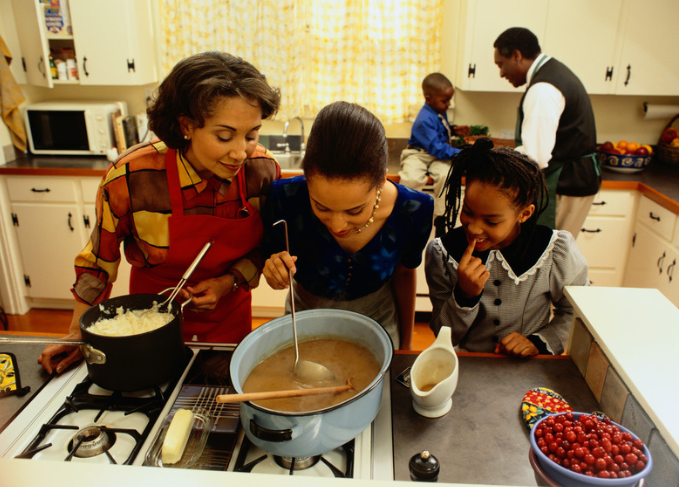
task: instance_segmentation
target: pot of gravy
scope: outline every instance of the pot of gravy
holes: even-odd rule
[[[357,390],[350,390],[335,394],[314,395],[240,403],[240,417],[245,433],[253,444],[272,454],[296,458],[318,455],[337,448],[360,434],[376,417],[381,403],[384,377],[390,366],[393,355],[393,347],[390,337],[380,324],[370,318],[354,312],[334,309],[315,309],[296,313],[300,357],[317,362],[329,368],[335,376],[336,381],[310,384],[300,382],[293,372],[294,356],[291,317],[287,315],[273,320],[253,330],[236,348],[230,362],[231,382],[237,393],[344,385],[350,379]]]

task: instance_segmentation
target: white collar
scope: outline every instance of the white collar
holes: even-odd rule
[[[551,58],[542,52],[533,62],[527,73],[527,81],[529,84],[534,74],[544,63]]]

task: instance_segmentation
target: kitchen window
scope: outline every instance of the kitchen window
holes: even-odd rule
[[[177,61],[189,55],[208,50],[222,50],[241,57],[255,65],[267,78],[272,85],[281,88],[282,102],[278,117],[285,119],[294,116],[313,116],[324,106],[333,101],[342,100],[358,103],[372,111],[386,124],[402,123],[414,119],[422,104],[421,81],[427,74],[440,70],[440,38],[443,0],[395,0],[387,2],[380,0],[268,0],[231,1],[227,0],[160,0],[160,47],[161,72],[168,73]]]

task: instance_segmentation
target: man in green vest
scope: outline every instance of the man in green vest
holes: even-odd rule
[[[500,75],[516,87],[529,83],[519,105],[515,137],[517,150],[531,156],[543,170],[549,190],[550,203],[539,222],[552,228],[567,230],[577,237],[601,183],[600,163],[596,153],[596,130],[593,112],[588,94],[578,77],[564,64],[542,53],[537,37],[529,29],[514,27],[503,32],[494,43],[494,60],[500,71]]]

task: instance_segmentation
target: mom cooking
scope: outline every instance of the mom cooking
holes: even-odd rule
[[[76,280],[72,290],[76,303],[67,338],[81,338],[80,317],[90,307],[108,299],[122,257],[120,243],[124,242],[125,258],[131,263],[130,294],[158,293],[177,284],[205,243],[213,239],[213,244],[178,297],[183,300],[194,297],[184,311],[183,340],[238,342],[251,330],[251,303],[250,284],[256,285],[263,262],[259,248],[264,229],[259,214],[260,197],[266,194],[271,183],[280,177],[280,167],[257,141],[262,120],[274,115],[280,104],[280,94],[254,66],[239,58],[221,52],[206,52],[186,58],[178,63],[159,87],[156,97],[148,109],[149,127],[160,139],[132,147],[108,168],[97,193],[97,224],[86,247],[75,259]],[[66,345],[49,345],[37,360],[49,372],[60,372],[81,357],[80,348]]]

